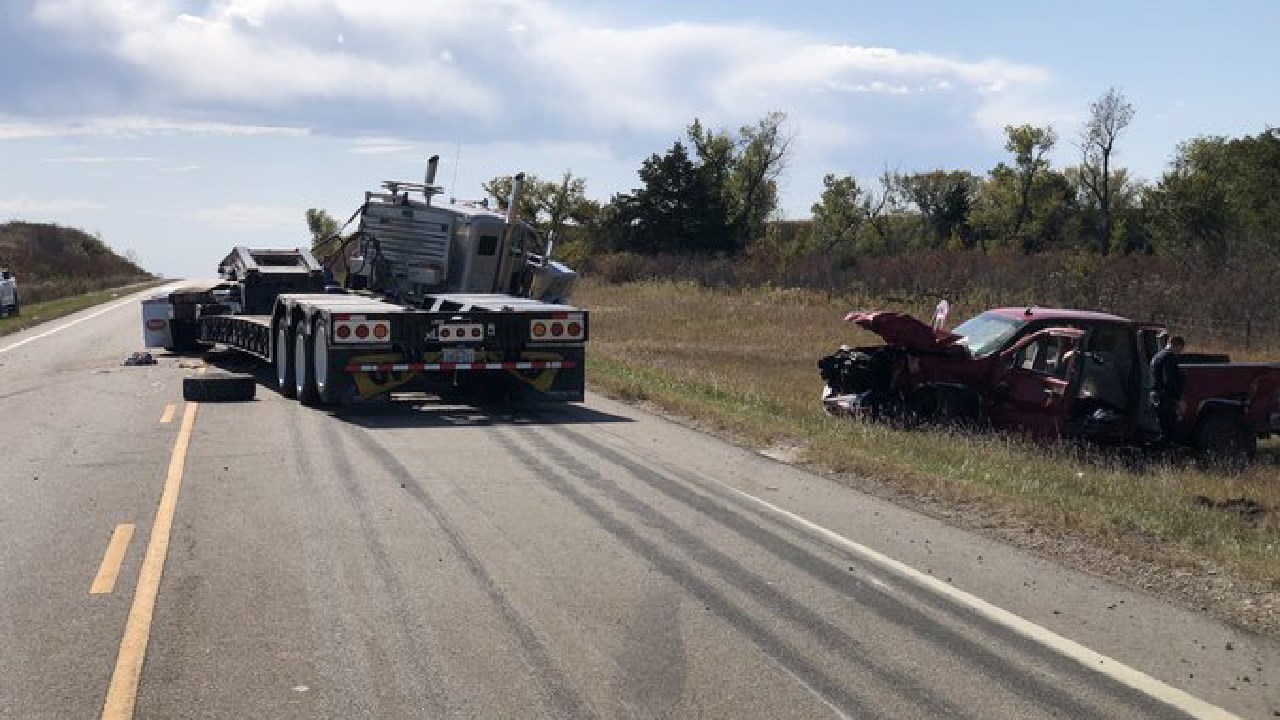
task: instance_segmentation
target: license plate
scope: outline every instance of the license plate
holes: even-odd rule
[[[475,360],[475,350],[468,348],[445,348],[443,351],[442,362],[447,363],[473,363]]]

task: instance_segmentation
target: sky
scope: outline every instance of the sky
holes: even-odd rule
[[[1091,103],[1114,86],[1137,111],[1117,146],[1117,162],[1144,180],[1159,179],[1182,141],[1202,135],[1242,136],[1280,123],[1274,68],[1280,67],[1280,4],[1270,0],[1187,1],[1079,0],[1073,3],[825,0],[644,0],[3,0],[0,4],[0,220],[54,222],[95,233],[119,253],[133,252],[151,272],[173,277],[208,277],[232,246],[293,247],[309,243],[303,213],[317,206],[344,221],[382,180],[421,180],[427,156],[442,156],[436,183],[457,199],[481,198],[486,179],[522,171],[550,179],[570,170],[602,201],[640,185],[636,172],[645,157],[668,150],[696,117],[706,126],[733,130],[780,109],[794,150],[780,184],[783,217],[806,218],[828,172],[871,181],[883,171],[969,170],[981,174],[1007,158],[1002,128],[1011,124],[1052,124],[1060,139],[1052,161],[1060,167],[1078,162],[1077,139]]]

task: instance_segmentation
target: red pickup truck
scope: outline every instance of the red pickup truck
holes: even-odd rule
[[[1159,350],[1163,326],[1098,312],[1031,307],[991,309],[947,331],[898,312],[852,312],[845,318],[883,338],[884,346],[843,348],[817,363],[824,382],[823,407],[831,414],[843,416],[893,415],[943,421],[978,422],[1040,438],[1080,438],[1114,444],[1148,444],[1160,439],[1158,419],[1151,398],[1150,358]],[[1255,454],[1258,440],[1280,432],[1280,363],[1232,363],[1226,356],[1183,354],[1179,360],[1186,382],[1175,443],[1196,447],[1205,459],[1217,465],[1240,466]]]

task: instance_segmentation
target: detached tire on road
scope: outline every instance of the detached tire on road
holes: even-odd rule
[[[207,402],[246,401],[255,399],[256,381],[253,376],[241,374],[219,374],[188,377],[183,379],[183,396],[186,401]]]

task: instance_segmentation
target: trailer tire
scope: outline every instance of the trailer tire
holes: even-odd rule
[[[321,318],[316,321],[312,335],[312,365],[315,391],[320,405],[344,405],[354,394],[354,384],[352,378],[346,371],[342,363],[337,363],[328,346],[328,325],[325,319]]]
[[[294,340],[294,360],[295,396],[301,402],[308,405],[315,404],[317,399],[316,388],[314,380],[314,370],[312,342],[307,333],[307,326],[303,321],[296,324]]]
[[[1200,421],[1196,431],[1195,442],[1200,464],[1207,469],[1231,472],[1239,472],[1245,469],[1252,460],[1257,450],[1257,437],[1244,416],[1240,412],[1219,410],[1211,413]]]
[[[291,329],[286,319],[282,317],[278,321],[276,331],[276,341],[273,356],[276,374],[276,386],[281,395],[287,398],[293,398],[296,392],[293,361],[294,363]]]
[[[256,381],[253,376],[244,374],[213,374],[183,378],[183,398],[188,401],[203,402],[249,401],[254,399],[256,390]]]

